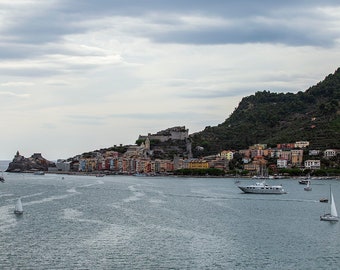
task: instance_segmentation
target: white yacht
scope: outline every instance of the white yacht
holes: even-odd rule
[[[287,192],[283,189],[282,185],[269,185],[264,181],[262,182],[258,182],[254,184],[245,186],[238,186],[239,189],[246,193],[261,194],[286,194]]]

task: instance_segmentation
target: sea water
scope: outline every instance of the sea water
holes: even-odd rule
[[[128,176],[107,176],[99,178],[92,176],[14,174],[4,173],[6,182],[0,184],[0,269],[338,269],[340,262],[340,222],[335,224],[320,221],[319,216],[330,210],[328,204],[318,202],[320,198],[329,196],[329,187],[331,183],[335,199],[340,204],[340,182],[335,180],[317,180],[312,182],[312,191],[306,192],[296,179],[266,181],[273,184],[282,184],[289,194],[281,195],[267,195],[245,194],[238,189],[233,179],[223,178],[138,177]],[[18,217],[13,214],[14,206],[18,196],[22,199],[24,214]],[[241,184],[251,183],[255,180],[241,179]]]

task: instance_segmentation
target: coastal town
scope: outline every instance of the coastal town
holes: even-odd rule
[[[226,149],[214,155],[192,158],[191,143],[188,131],[185,127],[174,127],[154,134],[140,135],[138,140],[140,144],[126,146],[125,151],[103,150],[90,152],[67,159],[59,159],[55,162],[45,161],[40,153],[35,153],[29,160],[33,163],[43,165],[43,167],[22,167],[23,160],[28,160],[17,152],[7,171],[15,172],[40,170],[52,173],[81,173],[102,175],[109,174],[142,175],[170,175],[182,170],[203,170],[214,169],[226,175],[239,175],[251,177],[272,175],[277,176],[282,175],[285,169],[295,169],[300,172],[299,175],[314,173],[319,171],[325,167],[329,169],[339,167],[339,149],[310,149],[309,141],[300,141],[278,144],[274,147],[269,147],[265,144],[255,144],[246,149],[238,150]],[[184,145],[181,150],[176,152],[172,158],[157,158],[156,152],[163,151],[152,146],[152,142],[172,142],[172,147],[178,149],[177,145]],[[20,170],[16,165],[21,164]],[[198,147],[198,151],[203,147]]]

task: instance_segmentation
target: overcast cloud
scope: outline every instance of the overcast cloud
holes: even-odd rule
[[[88,151],[120,144],[134,144],[139,134],[153,133],[172,126],[186,126],[193,133],[223,122],[234,110],[243,97],[265,89],[274,92],[293,92],[304,91],[338,69],[340,57],[340,1],[315,0],[295,1],[244,0],[232,1],[210,0],[148,0],[121,1],[105,0],[92,1],[56,0],[43,1],[35,0],[5,0],[0,2],[0,60],[1,138],[0,159],[12,159],[18,149],[25,157],[39,151],[48,159],[66,158]]]

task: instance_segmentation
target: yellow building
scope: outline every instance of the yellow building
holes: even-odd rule
[[[205,169],[209,168],[209,163],[207,161],[203,160],[189,160],[187,164],[189,166],[186,168],[191,169]]]
[[[233,154],[234,154],[233,152],[229,150],[230,151],[224,150],[220,153],[222,159],[223,158],[228,160],[232,160],[233,158]]]
[[[295,149],[291,150],[291,159],[292,165],[301,166],[303,162],[303,150],[299,149]]]

